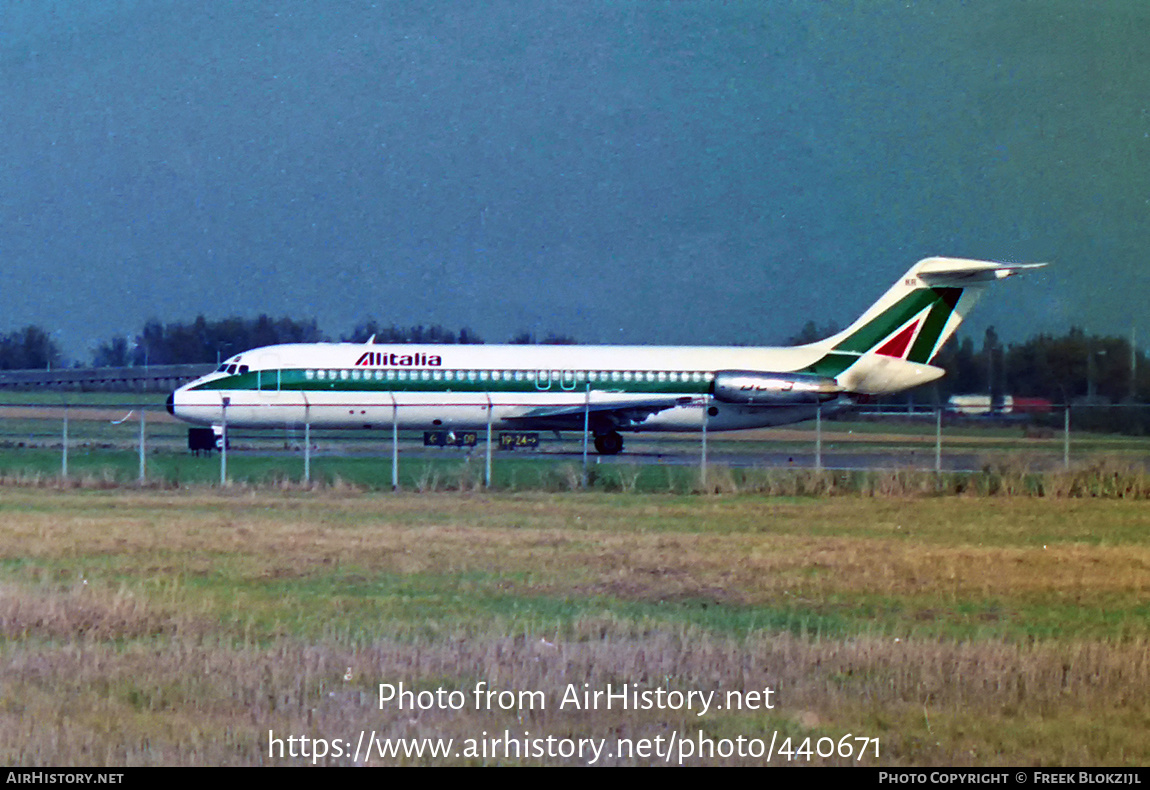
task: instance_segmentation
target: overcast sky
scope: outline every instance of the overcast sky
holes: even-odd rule
[[[312,319],[334,337],[368,316],[385,323],[468,326],[493,343],[522,330],[568,333],[584,342],[686,344],[779,342],[809,319],[846,325],[917,259],[935,254],[1054,264],[1039,276],[1007,282],[984,300],[964,330],[977,336],[991,323],[1007,341],[1078,325],[1090,332],[1149,335],[1145,246],[1150,243],[1150,5],[1140,0],[1024,2],[701,2],[278,0],[188,3],[171,0],[39,0],[0,5],[0,269],[4,332],[32,322],[48,328],[70,357],[86,361],[98,341],[138,331],[149,316],[172,321],[266,313]]]

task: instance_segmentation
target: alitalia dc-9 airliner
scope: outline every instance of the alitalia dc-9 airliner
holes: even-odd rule
[[[918,262],[848,328],[821,341],[792,347],[536,346],[524,345],[402,345],[366,343],[286,344],[253,349],[229,358],[215,371],[176,390],[167,400],[168,411],[181,420],[205,426],[253,429],[291,427],[443,430],[577,431],[592,434],[597,452],[611,455],[623,450],[623,432],[721,431],[765,427],[802,421],[843,409],[867,397],[892,394],[935,381],[945,370],[929,364],[988,284],[1045,264],[1011,264],[933,256]]]

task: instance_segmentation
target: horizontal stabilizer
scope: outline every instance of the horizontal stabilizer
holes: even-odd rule
[[[1017,264],[1007,264],[995,262],[947,258],[930,258],[920,263],[915,274],[926,284],[932,287],[961,287],[1003,279],[1026,270],[1041,268],[1047,263]]]

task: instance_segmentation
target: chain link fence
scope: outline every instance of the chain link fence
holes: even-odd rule
[[[335,479],[362,480],[370,487],[413,487],[412,481],[443,465],[465,468],[477,488],[494,484],[502,468],[544,474],[549,465],[570,478],[573,468],[581,486],[608,467],[631,470],[646,467],[686,470],[706,480],[707,468],[802,469],[833,471],[917,470],[944,473],[974,473],[1007,465],[1034,472],[1063,469],[1104,457],[1144,469],[1150,456],[1150,404],[1057,404],[1037,414],[969,416],[932,408],[861,408],[779,428],[717,433],[626,434],[626,450],[618,455],[599,455],[587,447],[580,432],[406,431],[384,427],[368,430],[317,430],[305,425],[271,430],[229,430],[226,448],[216,432],[207,449],[192,453],[188,425],[169,416],[158,398],[144,401],[75,401],[64,404],[0,403],[0,474],[11,477],[105,480],[111,484],[138,483],[179,485],[277,482],[306,485]]]

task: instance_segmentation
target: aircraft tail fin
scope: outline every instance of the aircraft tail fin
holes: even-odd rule
[[[919,261],[854,323],[835,335],[812,345],[825,347],[831,353],[860,355],[870,353],[921,364],[928,364],[946,340],[951,336],[988,284],[1046,264],[1009,264],[952,258],[933,257]]]
[[[953,258],[933,257],[919,261],[858,319],[844,330],[826,339],[809,345],[826,352],[819,362],[812,366],[812,372],[837,377],[850,367],[873,368],[875,363],[896,361],[921,366],[928,365],[990,283],[1046,264],[1010,264]],[[859,366],[860,359],[868,360]]]

